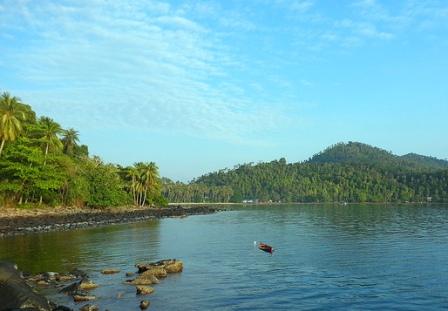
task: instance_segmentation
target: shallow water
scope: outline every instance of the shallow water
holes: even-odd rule
[[[16,262],[22,270],[34,272],[47,271],[64,272],[76,267],[87,271],[93,280],[101,286],[93,292],[98,297],[97,304],[110,310],[137,310],[141,298],[135,296],[135,288],[121,283],[125,280],[124,272],[135,271],[134,264],[166,258],[181,258],[184,262],[184,273],[171,275],[155,287],[155,293],[147,297],[151,302],[151,310],[252,310],[256,309],[271,310],[354,309],[371,310],[376,309],[401,310],[448,309],[448,206],[428,206],[328,205],[268,206],[234,207],[231,211],[208,215],[156,220],[141,223],[12,237],[0,239],[0,258]],[[254,240],[272,244],[276,250],[272,256],[254,248]],[[123,273],[110,276],[101,276],[100,271],[106,267],[119,268]],[[75,306],[67,297],[57,295],[53,298],[64,304]],[[117,293],[123,293],[123,298],[117,299]]]

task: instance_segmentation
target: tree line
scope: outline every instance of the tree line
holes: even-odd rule
[[[248,164],[242,165],[232,170],[223,170],[202,176],[192,182],[195,184],[210,187],[230,187],[233,193],[229,201],[240,202],[246,200],[256,200],[264,202],[401,202],[448,202],[448,169],[423,171],[419,170],[403,170],[401,166],[394,169],[388,165],[385,169],[377,165],[341,163],[312,163],[308,162],[287,164],[285,159],[269,162],[270,163]]]
[[[165,205],[166,201],[161,194],[161,182],[156,164],[152,162],[146,163],[141,162],[129,167],[105,163],[98,156],[90,156],[86,145],[79,144],[79,132],[73,128],[63,129],[59,123],[46,116],[37,117],[31,106],[24,103],[19,98],[4,92],[0,97],[0,205],[24,205],[22,204],[85,206],[90,207],[106,207],[124,205],[146,206],[150,204]]]

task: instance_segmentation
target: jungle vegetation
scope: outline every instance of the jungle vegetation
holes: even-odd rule
[[[252,201],[257,202],[436,202],[448,202],[448,161],[414,154],[398,156],[379,148],[356,142],[335,144],[306,161],[297,163],[287,163],[284,158],[266,163],[251,163],[239,165],[232,169],[225,169],[199,177],[188,184],[166,183],[164,195],[171,201],[182,201],[205,202],[209,201],[232,202]],[[225,196],[210,195],[212,189],[216,193],[226,192]]]
[[[31,106],[24,103],[19,98],[4,92],[0,96],[0,205],[53,205],[100,207],[109,207],[125,205],[133,205],[143,206],[151,204],[162,205],[167,204],[161,195],[161,183],[157,166],[154,162],[144,163],[137,163],[131,167],[124,167],[103,162],[99,157],[89,156],[88,147],[79,143],[79,132],[72,128],[64,129],[54,120],[46,116],[37,117]]]
[[[401,157],[379,148],[356,142],[340,143],[333,145],[304,162],[288,163],[284,158],[264,163],[250,163],[200,176],[189,183],[174,182],[166,178],[160,178],[157,166],[154,162],[140,162],[128,167],[103,162],[99,157],[89,155],[88,146],[80,144],[79,132],[73,128],[66,129],[49,117],[44,116],[38,117],[31,107],[7,92],[0,95],[0,205],[55,205],[95,207],[165,205],[169,202],[240,202],[244,201],[267,202],[448,202],[448,161],[411,153]]]

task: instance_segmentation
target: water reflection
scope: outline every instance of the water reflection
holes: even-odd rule
[[[0,260],[7,260],[17,263],[22,270],[34,273],[45,271],[54,271],[61,272],[68,271],[74,268],[88,268],[100,261],[105,265],[127,265],[132,262],[143,260],[148,260],[148,257],[158,258],[159,232],[160,220],[152,220],[144,223],[118,225],[61,232],[54,232],[21,236],[9,237],[0,240]]]

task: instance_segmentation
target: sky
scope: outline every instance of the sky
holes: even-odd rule
[[[412,152],[448,159],[448,1],[442,0],[340,0],[212,0],[208,1],[94,0],[0,0],[0,91],[8,91],[33,107],[37,114],[49,116],[65,127],[79,130],[81,143],[88,145],[91,154],[97,155],[106,161],[126,165],[139,161],[155,161],[159,167],[161,175],[175,180],[188,181],[205,173],[249,162],[269,161],[283,157],[289,162],[303,161],[332,144],[340,142],[357,141],[377,146],[400,155]]]

